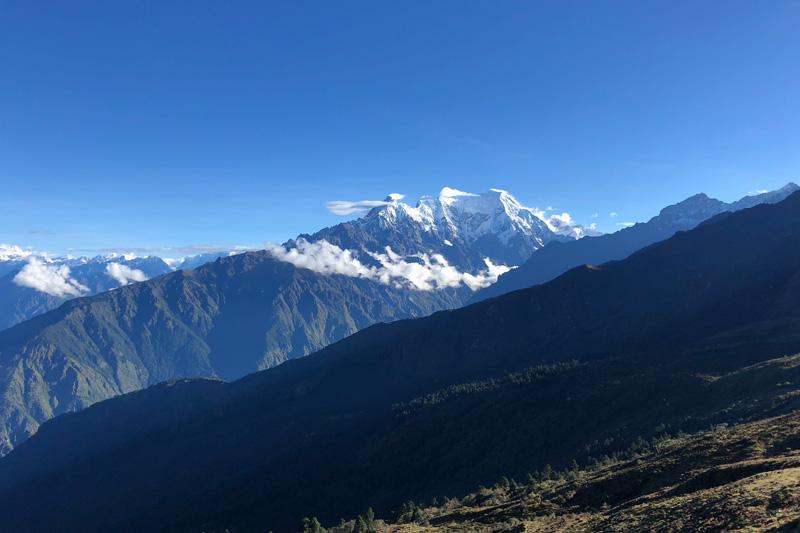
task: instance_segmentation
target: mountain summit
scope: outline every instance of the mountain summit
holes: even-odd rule
[[[639,249],[668,238],[680,231],[690,230],[707,220],[724,212],[733,212],[763,204],[773,204],[781,201],[800,189],[796,184],[790,183],[778,190],[746,196],[737,201],[728,203],[709,197],[703,193],[694,195],[682,201],[664,208],[646,223],[639,223],[615,233],[545,246],[531,254],[528,260],[518,268],[501,275],[496,283],[483,289],[470,300],[475,302],[516,290],[547,282],[570,269],[585,264],[598,265],[609,261],[623,259]]]
[[[224,258],[189,271],[174,272],[158,277],[144,272],[142,276],[155,278],[87,298],[79,298],[0,333],[0,456],[33,434],[42,421],[64,412],[76,410],[103,399],[177,377],[219,377],[230,380],[310,353],[372,324],[425,315],[464,304],[474,289],[490,284],[509,265],[519,264],[546,242],[570,239],[551,230],[535,210],[523,206],[505,191],[492,190],[480,195],[444,188],[438,197],[425,197],[413,208],[395,194],[363,217],[297,239],[267,251],[246,253]],[[76,265],[62,272],[91,289],[92,285]]]
[[[479,195],[449,187],[443,187],[437,196],[423,196],[415,206],[402,201],[403,195],[393,194],[386,197],[383,204],[375,207],[362,217],[301,237],[310,242],[324,240],[341,248],[365,252],[383,251],[387,245],[400,255],[427,254],[440,254],[450,264],[468,273],[485,268],[487,258],[495,264],[514,266],[521,264],[536,250],[553,241],[570,241],[587,234],[592,234],[592,230],[575,224],[567,214],[548,218],[544,211],[524,206],[508,192],[500,189],[491,189]]]
[[[302,516],[317,516],[327,523],[370,507],[385,517],[404,502],[458,494],[506,475],[515,480],[550,463],[560,469],[575,459],[572,480],[591,459],[629,450],[635,453],[662,432],[692,432],[720,424],[780,415],[799,406],[797,355],[800,342],[800,192],[775,205],[763,205],[721,217],[611,264],[574,269],[549,283],[431,317],[373,326],[320,352],[229,384],[206,380],[171,382],[106,402],[44,424],[35,436],[0,461],[0,515],[7,530],[59,531],[294,531]],[[651,481],[668,474],[678,452],[667,455],[662,470],[625,476],[580,492],[563,493],[558,500],[571,514],[577,509],[604,510],[653,486]],[[661,496],[679,497],[764,472],[764,442],[750,439],[729,449],[743,461],[753,449],[757,459],[739,469],[715,469],[691,478],[674,476]],[[796,434],[785,444],[796,450]],[[525,504],[538,505],[537,492]]]

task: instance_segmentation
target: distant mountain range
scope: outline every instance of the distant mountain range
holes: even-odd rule
[[[598,265],[609,261],[623,259],[639,249],[667,238],[679,231],[689,230],[706,220],[725,212],[733,212],[760,204],[779,202],[800,189],[796,184],[790,183],[778,190],[745,197],[735,202],[726,203],[703,194],[698,194],[674,205],[664,208],[659,214],[645,223],[640,223],[612,234],[591,237],[569,242],[555,242],[534,251],[523,265],[500,276],[496,283],[481,290],[472,298],[472,303],[515,290],[546,282],[572,268],[586,264]]]
[[[85,292],[98,296],[77,298],[58,309],[0,333],[0,456],[34,434],[40,423],[60,413],[80,409],[104,399],[173,378],[212,377],[232,379],[309,354],[374,323],[423,316],[439,310],[459,307],[515,264],[531,255],[547,257],[551,250],[583,250],[581,243],[590,242],[601,250],[592,257],[628,255],[637,244],[644,246],[719,212],[724,204],[700,195],[667,209],[650,222],[610,236],[575,238],[595,231],[521,205],[507,191],[493,190],[476,195],[445,187],[437,197],[425,197],[413,208],[394,195],[362,217],[293,240],[265,251],[226,257],[208,254],[170,265],[158,258],[108,257],[52,261],[20,256],[21,249],[9,250],[8,262],[18,260],[17,268],[0,279],[0,312],[16,321],[39,314]],[[753,204],[786,196],[789,186],[777,192],[741,200]],[[552,262],[550,273],[554,276],[576,263],[569,253],[564,260]],[[163,274],[177,267],[197,265],[214,258],[219,260],[186,273]],[[20,285],[27,268],[31,275]]]
[[[427,315],[435,311],[460,307],[475,290],[494,281],[508,260],[521,260],[544,243],[572,238],[553,231],[546,220],[502,190],[476,195],[445,188],[437,199],[424,198],[415,209],[393,198],[362,217],[266,250],[225,257],[192,270],[172,273],[89,297],[74,298],[56,309],[0,333],[0,456],[34,433],[41,422],[61,413],[80,409],[100,400],[173,378],[206,376],[232,379],[314,352],[371,324]],[[80,264],[30,263],[4,277],[10,290],[24,291],[28,298],[9,298],[17,317],[42,311],[78,294],[102,291],[101,282],[117,286],[113,272],[123,268],[126,275],[145,266],[141,259],[104,258]],[[57,272],[62,293],[57,296],[19,285],[19,276],[33,267]],[[169,270],[169,264],[150,258],[154,270],[143,272],[135,281]]]
[[[549,463],[560,469],[576,458],[581,463],[666,431],[696,431],[717,424],[774,416],[800,407],[797,367],[792,358],[773,359],[800,351],[800,192],[781,202],[725,214],[613,263],[575,268],[548,283],[425,318],[372,326],[315,354],[230,383],[208,380],[170,382],[101,403],[45,423],[37,434],[0,461],[0,515],[6,528],[26,531],[181,530],[295,530],[303,516],[317,515],[327,523],[374,507],[380,515],[408,500],[463,494],[504,474],[519,478]],[[168,310],[154,301],[155,315],[138,315],[135,293],[187,294],[183,301],[210,299],[206,293],[192,294],[178,276],[197,278],[196,290],[224,280],[241,289],[248,271],[261,272],[252,253],[113,292],[127,297],[113,302],[102,296],[67,304],[76,319],[112,315],[148,339],[166,339],[182,326],[174,320],[157,335],[141,328],[163,322],[154,317]],[[245,341],[242,322],[251,318],[249,302],[258,295],[255,284],[242,291],[220,291],[220,300],[238,309],[227,324],[235,333],[212,359],[236,361]],[[56,326],[51,337],[63,338],[74,327],[47,313],[31,322]],[[30,367],[31,356],[63,361],[43,345],[3,369]],[[27,344],[28,332],[21,325],[2,334],[0,346]],[[72,358],[40,373],[76,376]],[[57,399],[82,385],[73,379],[50,389]],[[195,308],[180,304],[170,312],[196,316]],[[618,489],[639,490],[648,482],[644,477]],[[121,370],[129,356],[105,364]],[[576,493],[558,501],[581,505]],[[581,492],[591,507],[604,504]],[[308,271],[291,269],[291,277]]]
[[[230,254],[226,253],[200,254],[170,261],[154,256],[140,257],[124,254],[112,254],[90,258],[86,257],[52,257],[6,245],[0,245],[0,330],[4,329],[55,308],[70,299],[100,293],[132,283],[139,282],[170,272],[178,268],[193,268]]]

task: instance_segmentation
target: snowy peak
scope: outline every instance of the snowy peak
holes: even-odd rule
[[[479,194],[464,191],[450,187],[443,187],[437,196],[423,196],[414,207],[402,201],[403,195],[393,194],[386,197],[385,204],[374,208],[362,219],[366,225],[376,221],[382,228],[403,231],[405,225],[412,224],[425,232],[435,234],[448,241],[461,241],[469,243],[490,235],[497,237],[502,243],[507,244],[516,237],[533,238],[538,248],[553,239],[566,238],[579,238],[587,234],[587,230],[579,226],[566,214],[547,217],[544,211],[523,206],[515,197],[505,190],[493,188]]]
[[[443,188],[435,195],[423,196],[413,205],[404,200],[403,194],[392,193],[382,201],[332,202],[328,206],[337,214],[351,214],[353,204],[371,209],[362,217],[320,230],[312,235],[301,235],[285,244],[293,248],[300,239],[313,243],[324,241],[367,259],[377,253],[383,254],[387,248],[411,261],[421,261],[423,257],[438,257],[462,272],[475,273],[487,269],[487,259],[494,265],[514,266],[522,264],[536,250],[552,241],[568,241],[590,234],[591,229],[578,226],[567,214],[552,217],[550,212],[525,206],[506,190],[493,188],[481,193],[469,192],[448,186]]]
[[[523,206],[508,192],[498,189],[493,189],[481,194],[461,193],[455,196],[451,189],[445,188],[440,195],[443,210],[447,219],[456,230],[455,238],[459,237],[469,242],[488,234],[496,235],[501,242],[508,244],[515,236],[522,235],[534,238],[540,247],[555,236],[544,221],[537,216],[534,210]]]

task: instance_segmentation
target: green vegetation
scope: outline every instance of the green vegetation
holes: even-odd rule
[[[505,524],[507,520],[549,520],[549,530],[572,528],[575,517],[629,530],[651,523],[655,529],[679,529],[673,517],[694,516],[702,527],[774,522],[764,512],[792,501],[797,471],[788,450],[800,448],[791,433],[776,444],[765,430],[752,440],[692,441],[671,453],[672,439],[716,427],[723,436],[732,428],[800,410],[800,355],[800,334],[800,193],[781,204],[742,211],[650,247],[625,260],[597,268],[578,268],[547,284],[422,319],[376,325],[314,354],[231,383],[180,381],[112,399],[44,424],[38,433],[0,462],[0,514],[8,530],[40,531],[121,530],[164,530],[296,531],[303,517],[317,516],[321,525],[361,513],[353,527],[369,526],[363,511],[372,506],[377,516],[397,520],[390,513],[409,501],[401,527],[443,527],[436,515],[425,516],[422,510],[454,504],[451,495],[475,494],[477,508],[462,519],[448,515],[448,520],[479,524]],[[758,504],[736,522],[724,518],[751,499]],[[229,363],[235,362],[241,342],[230,334]],[[545,373],[539,365],[578,360]],[[756,484],[760,471],[779,492]],[[261,294],[243,291],[242,298],[262,299]],[[727,458],[716,464],[708,456]]]
[[[574,369],[581,364],[576,359],[545,364],[541,364],[508,374],[499,378],[489,378],[462,384],[457,384],[412,400],[408,402],[397,403],[392,407],[394,411],[404,416],[411,415],[417,410],[439,404],[455,397],[494,391],[513,385],[529,385],[534,382],[553,376],[559,375]]]
[[[188,271],[181,271],[88,298],[75,299],[50,312],[0,333],[0,457],[34,433],[42,422],[60,414],[85,408],[93,403],[171,379],[187,377],[217,377],[233,379],[310,353],[372,324],[423,315],[459,304],[465,295],[456,290],[410,291],[344,276],[325,276],[270,259],[266,252],[240,254]]]
[[[553,474],[544,471],[530,474],[524,483],[504,477],[490,488],[483,487],[460,498],[449,498],[422,507],[410,502],[391,514],[392,520],[376,521],[377,532],[422,533],[521,531],[588,531],[767,530],[796,531],[800,526],[800,450],[792,449],[800,440],[800,417],[799,413],[731,426],[721,425],[695,434],[655,439],[643,446],[639,443],[609,459],[580,468],[574,460],[570,467]],[[332,533],[351,533],[341,527],[328,530]]]

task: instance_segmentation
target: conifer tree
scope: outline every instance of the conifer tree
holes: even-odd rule
[[[311,518],[303,518],[303,526],[301,532],[304,533],[325,533],[326,530],[321,525],[319,521],[315,516]]]

